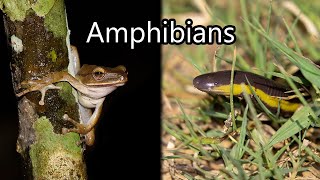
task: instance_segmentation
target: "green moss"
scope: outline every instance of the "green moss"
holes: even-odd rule
[[[44,22],[46,28],[53,33],[55,37],[60,37],[65,38],[67,34],[66,16],[65,15],[64,1],[62,0],[56,0],[53,6],[50,11],[46,14]]]
[[[58,86],[62,88],[59,92],[60,97],[70,105],[74,105],[76,103],[75,98],[72,93],[72,85],[71,87],[68,83],[64,82],[61,82],[57,83],[57,85]]]
[[[76,145],[78,141],[79,143],[80,137],[79,139],[79,134],[75,133],[60,134],[56,134],[53,132],[53,128],[49,120],[45,117],[41,117],[34,123],[34,127],[36,135],[36,143],[32,145],[32,149],[38,148],[37,147],[40,143],[43,148],[50,150],[55,150],[60,148],[65,150],[72,154],[77,155],[82,152],[81,151],[81,147]]]
[[[11,21],[16,21],[14,20],[23,21],[27,13],[27,10],[30,9],[31,5],[28,0],[0,0],[0,8],[3,12],[7,14]]]
[[[37,0],[32,6],[32,8],[38,16],[46,16],[48,13],[52,8],[55,2],[55,0]]]
[[[66,37],[67,33],[66,17],[65,15],[64,0],[39,0],[35,1],[32,5],[29,0],[0,0],[0,9],[9,16],[10,20],[13,21],[17,20],[19,21],[23,21],[28,13],[28,9],[32,9],[38,16],[45,17],[44,23],[46,28],[53,33],[55,37]]]
[[[30,155],[34,172],[34,176],[40,179],[43,178],[49,178],[54,175],[51,174],[54,171],[58,171],[57,175],[61,176],[61,173],[64,174],[72,172],[77,176],[82,172],[74,172],[75,166],[81,166],[82,162],[81,147],[76,145],[80,139],[78,134],[74,133],[68,133],[64,135],[60,134],[56,134],[53,132],[53,128],[49,120],[45,117],[40,117],[34,124],[36,139],[35,143],[30,146]]]
[[[19,21],[23,21],[27,14],[29,9],[32,9],[38,16],[45,17],[45,27],[55,35],[55,37],[64,37],[67,35],[65,10],[64,5],[64,0],[37,0],[33,5],[27,0],[0,0],[0,9],[9,16],[10,20],[13,21],[17,20]]]
[[[56,62],[57,58],[57,55],[55,50],[51,50],[47,55],[47,57],[51,59],[53,61],[51,62]]]

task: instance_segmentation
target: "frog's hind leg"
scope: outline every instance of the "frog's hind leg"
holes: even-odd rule
[[[66,114],[64,114],[63,119],[72,123],[75,127],[76,128],[69,128],[71,129],[65,128],[62,129],[62,133],[65,134],[69,132],[74,132],[85,135],[86,134],[90,131],[92,130],[90,129],[88,129],[87,126],[76,121],[71,118]]]
[[[77,122],[71,118],[66,114],[63,117],[63,119],[68,121],[74,124],[75,128],[69,128],[71,129],[65,128],[62,129],[62,133],[65,134],[71,132],[75,132],[85,136],[85,139],[80,141],[78,144],[79,145],[83,142],[87,143],[86,144],[86,145],[91,146],[94,144],[95,138],[94,128],[92,126],[92,128],[88,126]]]
[[[102,101],[97,104],[95,109],[89,120],[85,121],[86,123],[87,124],[82,124],[76,121],[71,118],[66,114],[63,117],[63,119],[72,123],[75,127],[70,129],[66,128],[64,128],[62,129],[62,133],[74,132],[85,135],[86,137],[86,144],[88,145],[93,144],[94,140],[94,128],[99,119],[100,114],[101,114],[103,102],[104,98]]]

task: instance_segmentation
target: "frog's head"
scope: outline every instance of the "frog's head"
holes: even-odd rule
[[[113,68],[106,67],[93,65],[88,65],[86,64],[82,66],[80,70],[76,76],[79,81],[84,84],[88,86],[105,86],[103,87],[112,86],[120,86],[124,85],[127,81],[127,74],[128,74],[125,67],[121,65]]]

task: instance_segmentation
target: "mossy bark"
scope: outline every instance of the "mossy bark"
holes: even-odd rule
[[[82,148],[76,144],[80,139],[79,135],[75,133],[61,134],[62,127],[70,127],[70,125],[61,118],[66,111],[71,118],[78,119],[78,106],[73,95],[71,86],[67,83],[57,83],[63,88],[60,90],[49,90],[46,94],[45,103],[43,106],[39,105],[40,96],[40,92],[32,92],[18,100],[18,106],[20,126],[19,137],[17,143],[17,151],[24,157],[26,174],[29,179],[86,179],[86,174],[84,161],[82,153]],[[69,44],[65,10],[64,4],[64,0],[40,0],[36,1],[20,0],[0,0],[0,8],[5,14],[4,19],[6,33],[8,38],[8,43],[12,48],[11,70],[12,74],[13,86],[16,94],[21,91],[20,83],[25,80],[40,78],[51,72],[60,71],[66,71],[69,63],[68,58],[68,49]]]

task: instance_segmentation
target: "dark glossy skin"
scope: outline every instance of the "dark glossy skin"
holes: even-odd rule
[[[262,76],[248,72],[238,71],[234,71],[234,96],[242,97],[242,90],[240,85],[244,84],[247,89],[250,89],[249,83],[265,106],[273,113],[276,114],[279,110],[279,102],[280,104],[280,114],[285,117],[292,115],[297,109],[300,105],[300,101],[296,97],[294,93],[288,88],[272,80],[266,78]],[[219,71],[217,72],[209,73],[200,75],[194,78],[193,83],[194,87],[200,90],[208,93],[212,93],[220,95],[230,96],[230,87],[231,71]],[[249,92],[251,98],[257,107],[260,109],[260,107],[257,102],[252,93]]]
[[[234,84],[239,84],[243,83],[247,85],[248,85],[248,81],[251,85],[252,86],[262,90],[267,94],[271,96],[284,97],[288,97],[290,94],[284,92],[291,90],[274,81],[266,78],[262,76],[248,72],[238,71],[234,71]],[[197,76],[193,81],[193,85],[198,89],[202,91],[209,92],[216,86],[226,85],[230,84],[231,75],[231,71],[218,71],[220,72],[216,72],[204,74]]]

